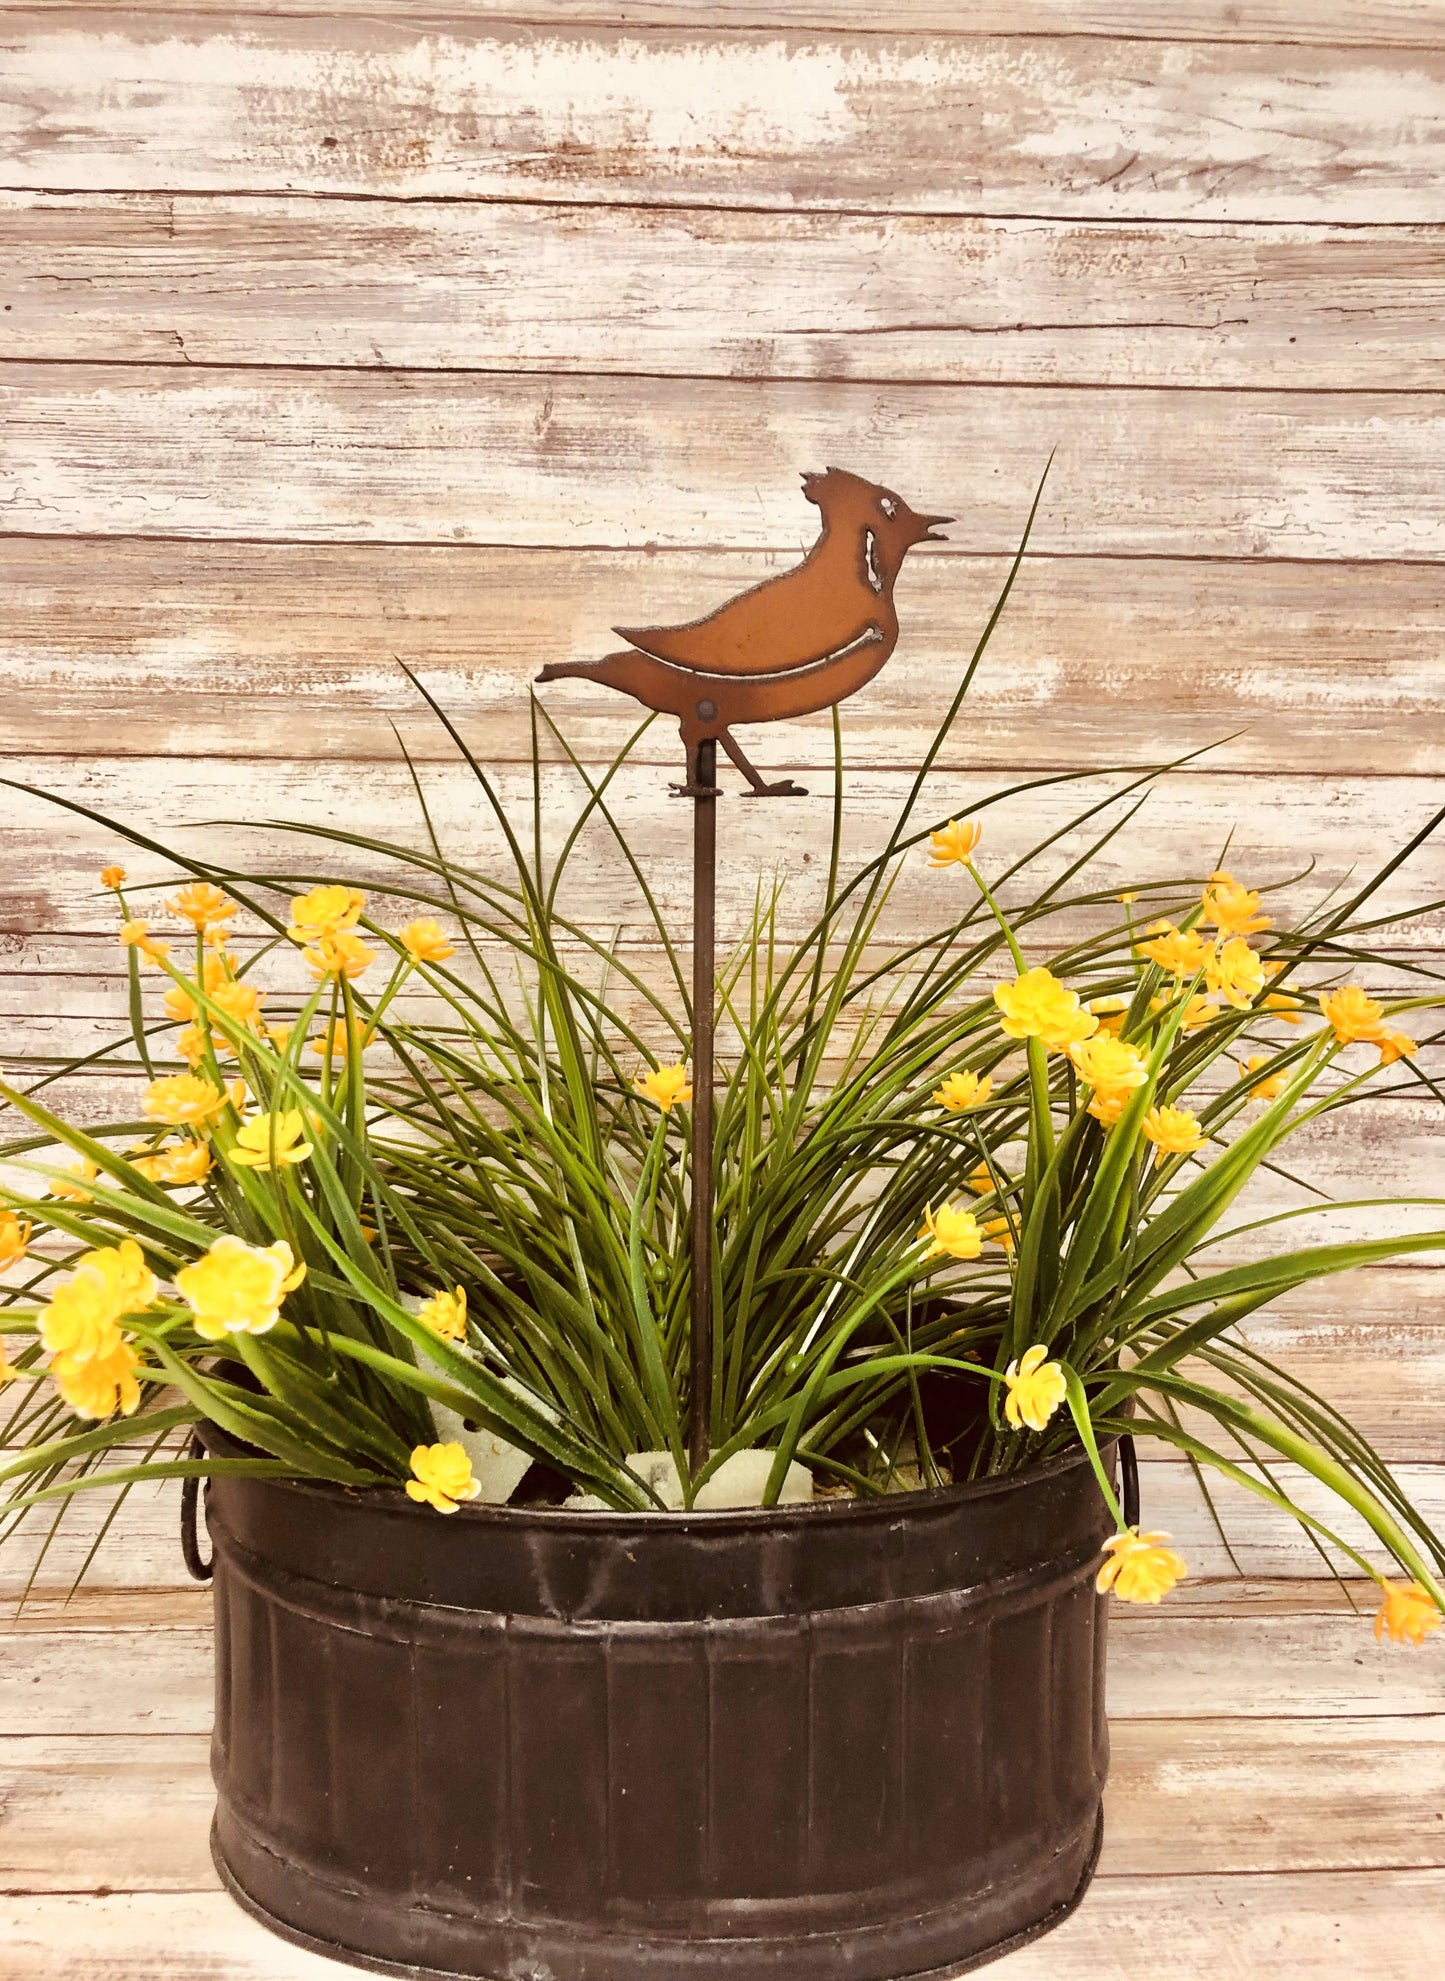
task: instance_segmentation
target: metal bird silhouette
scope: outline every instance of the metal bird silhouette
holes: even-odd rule
[[[677,716],[687,754],[687,781],[673,791],[693,798],[716,795],[699,774],[699,747],[711,738],[719,742],[758,796],[806,796],[790,778],[769,785],[752,765],[732,734],[733,725],[798,717],[830,707],[851,695],[877,674],[894,651],[899,631],[892,590],[906,554],[917,542],[941,540],[933,532],[953,517],[918,514],[894,492],[833,467],[802,476],[803,494],[821,510],[822,532],[801,564],[746,590],[701,619],[671,628],[613,628],[630,646],[594,662],[560,662],[543,667],[538,682],[574,678],[603,682],[655,710]]]

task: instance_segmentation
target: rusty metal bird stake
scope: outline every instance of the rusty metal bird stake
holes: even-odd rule
[[[693,1044],[693,1168],[691,1202],[691,1347],[690,1458],[694,1477],[709,1457],[713,1362],[712,1257],[716,855],[717,744],[724,749],[758,797],[801,797],[807,793],[790,779],[768,784],[748,759],[732,732],[735,725],[799,717],[837,705],[872,679],[892,655],[899,632],[892,590],[906,554],[952,517],[919,514],[891,491],[838,468],[802,476],[803,494],[821,510],[822,532],[800,565],[748,589],[702,619],[669,628],[613,628],[629,645],[594,662],[562,662],[543,667],[538,682],[569,678],[603,682],[660,713],[677,716],[686,750],[686,779],[672,790],[694,801]]]

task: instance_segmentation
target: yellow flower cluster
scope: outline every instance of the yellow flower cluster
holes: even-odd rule
[[[281,1302],[305,1277],[306,1265],[295,1263],[290,1246],[282,1240],[265,1247],[251,1246],[236,1235],[227,1233],[215,1240],[206,1254],[175,1274],[176,1287],[193,1312],[192,1328],[204,1339],[216,1342],[229,1333],[262,1334],[272,1329],[279,1318]]]
[[[1009,1363],[1003,1379],[1008,1392],[1004,1405],[1007,1421],[1016,1428],[1026,1426],[1035,1431],[1043,1431],[1068,1392],[1061,1364],[1048,1359],[1048,1348],[1042,1344],[1035,1344],[1028,1349],[1021,1359]]]
[[[33,1226],[27,1221],[22,1221],[17,1214],[8,1209],[0,1208],[0,1271],[18,1263],[26,1256]]]
[[[949,1112],[960,1113],[981,1105],[988,1099],[992,1090],[992,1082],[989,1076],[977,1074],[969,1069],[950,1074],[930,1096],[934,1103]]]
[[[59,1285],[38,1318],[40,1341],[51,1355],[50,1372],[65,1403],[79,1416],[103,1420],[119,1409],[128,1416],[138,1407],[141,1391],[136,1373],[141,1359],[119,1324],[126,1315],[143,1311],[154,1303],[158,1286],[137,1241],[128,1238],[116,1246],[94,1250],[82,1256],[71,1278]]]
[[[219,1089],[204,1075],[188,1073],[157,1078],[146,1089],[142,1104],[147,1117],[169,1126],[197,1128],[205,1131],[227,1104],[239,1111],[244,1104],[245,1090],[242,1083],[234,1082],[229,1089]]]
[[[1198,975],[1204,968],[1211,947],[1196,930],[1182,931],[1167,920],[1159,920],[1149,926],[1148,939],[1136,945],[1137,953],[1178,979],[1183,980]]]
[[[1138,1048],[1106,1031],[1101,1032],[1070,1047],[1068,1055],[1083,1081],[1094,1090],[1087,1111],[1110,1128],[1117,1123],[1132,1093],[1146,1082],[1148,1065]]]
[[[1017,1039],[1038,1038],[1049,1051],[1065,1052],[1075,1044],[1091,1037],[1099,1028],[1099,1018],[1083,1007],[1078,994],[1067,989],[1045,966],[1030,969],[1012,981],[995,985],[993,995],[1001,1016],[1001,1028],[1007,1036]]]
[[[973,854],[981,840],[982,828],[976,823],[950,820],[944,827],[931,833],[929,865],[937,870],[954,865],[971,866]]]
[[[467,1303],[465,1289],[459,1285],[454,1291],[440,1290],[428,1298],[419,1309],[417,1318],[441,1337],[454,1342],[466,1341],[467,1332],[466,1317]]]
[[[918,1237],[930,1241],[925,1259],[946,1255],[963,1261],[979,1258],[982,1249],[983,1235],[973,1212],[945,1203],[936,1212],[928,1206]]]
[[[406,1492],[414,1501],[429,1504],[443,1514],[455,1513],[460,1502],[475,1498],[481,1490],[465,1450],[459,1443],[447,1442],[429,1446],[419,1445],[411,1453],[410,1463],[414,1477],[406,1482]]]
[[[1168,1545],[1170,1534],[1162,1531],[1139,1532],[1135,1527],[1114,1534],[1104,1545],[1106,1560],[1097,1574],[1096,1587],[1102,1594],[1112,1591],[1126,1602],[1157,1604],[1188,1572],[1182,1557]]]
[[[1383,1006],[1357,985],[1347,985],[1335,990],[1321,993],[1318,1000],[1321,1011],[1340,1045],[1362,1042],[1377,1045],[1382,1066],[1392,1064],[1402,1057],[1413,1056],[1418,1049],[1416,1042],[1404,1033],[1389,1026]]]
[[[1205,1137],[1195,1114],[1188,1109],[1167,1106],[1149,1109],[1141,1126],[1144,1136],[1165,1155],[1191,1154],[1203,1145]]]
[[[1440,1628],[1445,1619],[1424,1588],[1417,1582],[1401,1585],[1381,1581],[1382,1602],[1374,1622],[1374,1634],[1378,1642],[1388,1635],[1391,1641],[1420,1647],[1426,1635]]]
[[[677,1064],[648,1071],[634,1079],[634,1090],[641,1096],[653,1102],[666,1116],[674,1105],[690,1102],[693,1092],[685,1064]]]
[[[1219,870],[1210,877],[1202,897],[1202,917],[1206,923],[1219,929],[1223,935],[1244,936],[1268,930],[1272,925],[1271,919],[1263,914],[1260,894],[1239,884],[1227,870]]]

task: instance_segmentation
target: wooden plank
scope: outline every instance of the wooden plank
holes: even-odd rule
[[[1440,1714],[1445,1703],[1436,1651],[1418,1656],[1375,1644],[1369,1624],[1379,1600],[1371,1583],[1355,1585],[1357,1612],[1330,1582],[1254,1585],[1249,1604],[1238,1593],[1240,1584],[1188,1580],[1157,1610],[1114,1604],[1111,1617],[1109,1712],[1116,1723],[1243,1719],[1314,1724],[1331,1714],[1374,1724]],[[186,1589],[160,1592],[85,1590],[68,1608],[38,1602],[0,1624],[0,1737],[199,1736],[209,1733],[212,1715],[212,1650],[208,1592]],[[1433,1740],[1439,1719],[1424,1729]]]
[[[244,760],[48,759],[40,766],[40,785],[203,857],[285,877],[311,871],[370,884],[381,920],[404,921],[411,910],[388,910],[379,898],[410,875],[381,857],[259,823],[275,819],[297,828],[336,828],[404,846],[426,843],[405,765],[377,764],[360,776],[344,764],[271,762],[262,783]],[[1433,817],[1439,794],[1426,780],[1377,778],[1341,789],[1320,778],[1280,776],[1270,781],[1266,806],[1256,780],[1228,775],[1162,777],[1133,824],[1091,862],[1075,891],[1112,891],[1174,876],[1191,888],[1213,868],[1227,844],[1231,870],[1270,890],[1269,910],[1285,929],[1353,874],[1356,884]],[[45,798],[13,792],[6,799],[11,882],[3,923],[22,932],[115,931],[114,900],[97,884],[100,867],[121,856],[132,876],[132,911],[160,915],[165,892],[176,883],[154,855],[127,851],[106,828],[58,810]],[[1005,798],[1019,780],[990,772],[932,777],[917,811],[919,833],[936,819],[977,815],[984,821],[983,872],[994,874],[1055,831],[1065,837],[1005,890],[1010,902],[1081,854],[1122,811],[1111,805],[1086,832],[1069,822],[1123,787],[1123,778],[1067,782]],[[813,778],[809,803],[726,802],[719,935],[730,942],[749,924],[759,875],[787,875],[779,925],[790,937],[811,926],[824,891],[831,778]],[[689,924],[690,848],[659,770],[628,764],[608,789],[615,815],[640,853],[666,926],[677,938]],[[559,893],[562,911],[625,940],[657,937],[606,827],[590,820]],[[440,840],[452,857],[500,875],[510,871],[505,845],[465,765],[429,766],[424,786]],[[1428,841],[1374,897],[1371,914],[1410,918],[1374,937],[1402,955],[1442,949],[1445,911],[1411,912],[1445,894],[1445,842]],[[845,873],[881,852],[913,777],[910,771],[849,771],[841,857]],[[931,870],[922,845],[905,858],[879,942],[914,939],[956,914],[965,883]],[[544,854],[555,851],[588,799],[576,774],[560,764],[543,770]],[[763,766],[792,769],[801,763],[791,725],[748,738]],[[503,766],[493,778],[501,803],[515,819],[530,815],[531,772]],[[1071,911],[1035,933],[1041,943],[1108,926],[1113,906]],[[35,764],[0,756],[0,772],[23,783],[37,781]],[[557,684],[547,697],[561,724],[569,720],[571,684]],[[263,981],[295,986],[303,980],[294,966]]]
[[[836,29],[851,33],[914,32],[942,35],[1093,35],[1179,41],[1197,40],[1435,47],[1445,35],[1445,14],[1434,0],[1244,0],[1035,0],[1019,5],[977,0],[964,13],[950,0],[894,0],[881,29],[877,9],[858,0],[711,0],[707,18],[714,28]],[[496,21],[554,26],[695,27],[698,16],[693,0],[366,0],[365,13],[375,19],[445,19],[457,25]],[[245,0],[246,15],[352,16],[358,11],[358,0]],[[185,10],[190,15],[237,15],[235,0],[188,0]],[[126,11],[138,15],[176,12],[176,0],[132,0]],[[113,0],[63,0],[63,12],[114,11]]]
[[[996,1970],[1005,1981],[1135,1981],[1145,1972],[1155,1981],[1195,1981],[1204,1972],[1250,1980],[1263,1974],[1320,1981],[1359,1981],[1387,1949],[1390,1981],[1437,1981],[1445,1872],[1376,1871],[1366,1873],[1104,1878],[1077,1915],[1036,1945],[1013,1954]],[[208,1981],[339,1981],[338,1965],[272,1937],[221,1892],[168,1895],[24,1896],[0,1904],[0,1928],[7,1949],[8,1981],[193,1981],[203,1973]]]
[[[454,755],[440,726],[426,718],[395,657],[417,667],[491,763],[530,760],[527,685],[547,661],[596,658],[615,644],[611,623],[672,624],[790,564],[792,553],[388,547],[84,541],[50,538],[0,541],[0,682],[11,749],[19,756],[396,760],[395,719],[422,761]],[[1445,615],[1438,574],[1427,565],[1032,558],[1024,569],[940,761],[943,767],[1087,767],[1128,757],[1165,759],[1212,744],[1207,770],[1445,774],[1436,653]],[[1007,572],[1002,560],[948,556],[910,562],[898,592],[904,632],[895,658],[844,715],[850,762],[916,764]],[[627,704],[577,681],[549,701],[585,759],[608,758],[626,732]],[[831,728],[819,717],[770,735],[811,768],[831,761]],[[672,764],[676,738],[661,726],[643,745],[644,760]],[[29,781],[46,782],[48,767],[28,764]]]
[[[1440,234],[1433,228],[1174,225],[608,207],[18,192],[0,195],[0,255],[8,270],[0,358],[204,365],[252,364],[1003,383],[1438,390],[1445,339]]]
[[[411,542],[802,550],[818,521],[797,490],[798,469],[835,458],[847,433],[852,466],[926,503],[954,508],[953,551],[1012,552],[1043,464],[1057,450],[1035,548],[1077,554],[1438,560],[1445,552],[1445,516],[1438,499],[1438,459],[1445,440],[1445,395],[1310,394],[853,384],[805,381],[705,381],[392,373],[12,365],[0,370],[9,530],[25,534]],[[983,461],[989,472],[960,479],[960,463]]]
[[[1223,1547],[1186,1465],[1150,1449],[1141,1460],[1141,1495],[1146,1524],[1170,1530],[1196,1578],[1211,1582],[1239,1574],[1254,1580],[1315,1579],[1324,1573],[1320,1558],[1295,1522],[1232,1482],[1218,1481],[1214,1492],[1235,1553],[1234,1563]],[[89,1590],[156,1590],[188,1587],[178,1545],[178,1491],[170,1482],[137,1487],[125,1503],[85,1581]],[[46,1555],[35,1593],[54,1599],[69,1591],[108,1509],[108,1493],[94,1489],[73,1500]],[[0,1603],[13,1602],[23,1590],[48,1528],[32,1515],[0,1549]],[[1329,1496],[1284,1464],[1275,1473],[1287,1490],[1361,1546],[1364,1554],[1384,1568],[1388,1559],[1364,1538],[1358,1521]],[[1413,1461],[1392,1468],[1402,1488],[1437,1532],[1445,1529],[1445,1468]]]
[[[1120,1876],[1437,1867],[1442,1848],[1445,1716],[1422,1719],[1298,1719],[1276,1724],[1230,1719],[1113,1723],[1102,1874]],[[206,1844],[214,1797],[206,1735],[0,1737],[0,1893],[210,1890],[216,1883]],[[1342,1777],[1350,1781],[1349,1797],[1337,1793]]]
[[[10,103],[0,122],[5,184],[36,189],[356,192],[482,198],[538,193],[568,201],[692,203],[1129,217],[1412,222],[1436,219],[1445,140],[1436,115],[1445,54],[1434,48],[1339,51],[1182,42],[828,35],[557,28],[553,33],[350,18],[228,21],[180,14],[146,20],[118,12],[5,14],[0,47]]]

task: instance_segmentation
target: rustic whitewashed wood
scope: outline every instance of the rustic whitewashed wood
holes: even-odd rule
[[[46,539],[0,540],[0,683],[10,748],[20,756],[238,757],[257,764],[266,757],[396,761],[390,718],[403,721],[409,749],[425,760],[454,754],[440,726],[424,718],[394,655],[417,667],[493,763],[530,759],[526,686],[547,661],[594,658],[615,646],[612,623],[675,624],[791,562],[789,552],[606,552],[437,546],[265,545]],[[1045,557],[1027,562],[940,761],[945,766],[1094,766],[1127,755],[1164,759],[1207,745],[1212,768],[1360,775],[1445,772],[1445,726],[1439,721],[1445,601],[1438,572],[1429,566]],[[844,713],[850,761],[915,765],[1007,572],[1005,560],[948,556],[911,561],[898,594],[905,635],[889,666]],[[576,682],[548,701],[587,760],[608,759],[630,729],[629,704]],[[830,726],[821,719],[758,734],[759,744],[817,765],[831,760]],[[648,760],[671,764],[676,737],[660,727],[644,746]],[[45,783],[50,767],[29,761],[30,781]]]
[[[1425,1735],[1434,1739],[1445,1704],[1441,1667],[1445,1645],[1432,1644],[1420,1655],[1375,1642],[1369,1623],[1379,1602],[1373,1583],[1354,1584],[1357,1611],[1332,1584],[1296,1581],[1248,1585],[1188,1580],[1158,1609],[1114,1603],[1110,1620],[1109,1711],[1116,1723],[1158,1721],[1180,1729],[1201,1715],[1213,1726],[1235,1718],[1316,1725],[1334,1714],[1368,1724],[1427,1716]],[[208,1593],[188,1587],[159,1594],[83,1589],[68,1609],[37,1601],[0,1626],[0,1737],[204,1736],[211,1727],[213,1682]],[[23,1749],[11,1748],[12,1765],[24,1765]]]
[[[949,540],[957,551],[1012,551],[1022,531],[1031,491],[1052,450],[1057,453],[1034,547],[1081,554],[1440,559],[1445,549],[1437,467],[1445,437],[1445,395],[1247,393],[653,379],[286,371],[13,364],[0,368],[8,529],[28,534],[241,537],[380,542],[466,541],[567,546],[717,546],[801,550],[814,539],[817,517],[797,490],[798,467],[833,460],[845,435],[852,466],[959,514]]]
[[[1102,1875],[1434,1868],[1440,1859],[1445,1775],[1445,1715],[1399,1719],[1297,1719],[1272,1725],[1249,1719],[1113,1723]],[[148,1737],[0,1737],[0,1892],[191,1891],[214,1887],[206,1836],[214,1803],[207,1736],[153,1734]],[[1250,1668],[1236,1656],[1229,1678],[1247,1684]]]
[[[358,19],[277,18],[235,27],[211,17],[135,17],[122,10],[68,20],[56,12],[0,17],[0,62],[9,78],[0,130],[0,179],[12,187],[186,191],[312,191],[557,199],[1167,218],[1438,221],[1445,140],[1438,119],[1445,51],[1318,49],[1178,42],[781,34],[739,30],[723,39],[677,30],[484,29]]]
[[[1445,1871],[1312,1874],[1101,1878],[1081,1912],[1039,1943],[1009,1956],[993,1970],[1004,1981],[1164,1981],[1196,1981],[1207,1972],[1252,1981],[1265,1974],[1302,1981],[1360,1981],[1385,1950],[1390,1981],[1438,1981],[1440,1919],[1445,1913]],[[0,1924],[10,1965],[7,1981],[196,1981],[339,1981],[351,1971],[274,1939],[219,1893],[108,1897],[25,1896],[0,1903]]]
[[[1438,389],[1445,341],[1441,235],[1435,228],[1133,225],[1097,222],[456,203],[16,192],[0,195],[0,255],[8,269],[0,357],[186,364],[402,367],[978,382],[1352,389]]]
[[[1113,891],[1152,880],[1197,884],[1227,850],[1231,869],[1270,891],[1269,909],[1286,928],[1354,874],[1357,889],[1391,849],[1428,824],[1441,793],[1427,780],[1375,778],[1342,790],[1325,779],[1282,776],[1269,780],[1201,773],[1159,779],[1132,825],[1098,854],[1072,892],[1098,891],[1106,904],[1033,932],[1052,942],[1065,927],[1110,927]],[[269,763],[263,780],[236,759],[45,761],[0,757],[0,773],[109,815],[201,856],[286,878],[319,867],[384,888],[404,875],[380,856],[263,826],[266,820],[335,829],[403,846],[425,847],[425,832],[404,764]],[[158,915],[176,874],[145,851],[128,852],[112,832],[27,792],[8,791],[4,799],[10,858],[8,923],[22,931],[115,930],[115,903],[96,878],[102,864],[123,857],[133,912]],[[1122,777],[1067,781],[1006,797],[1025,777],[990,772],[945,773],[931,778],[917,807],[917,832],[952,815],[983,820],[982,870],[995,877],[1051,832],[1066,833],[1035,869],[1053,878],[1122,814]],[[727,858],[719,875],[720,931],[730,941],[748,924],[759,874],[787,874],[779,925],[796,935],[811,925],[826,884],[831,777],[816,774],[809,802],[724,801]],[[682,934],[690,912],[690,845],[658,770],[629,764],[608,789],[615,814],[639,849],[666,925]],[[587,824],[558,899],[591,929],[655,937],[633,882],[603,823]],[[504,842],[466,765],[429,765],[423,783],[440,840],[451,857],[502,878],[511,868]],[[1445,841],[1428,841],[1374,897],[1371,914],[1406,918],[1374,939],[1402,954],[1444,948],[1445,910],[1415,911],[1445,895]],[[841,857],[845,873],[881,851],[912,780],[906,771],[849,771]],[[905,859],[879,939],[914,937],[957,914],[967,883],[931,870],[922,844]],[[574,770],[557,764],[542,771],[544,854],[556,850],[588,798]],[[792,769],[802,763],[793,724],[747,735],[760,764]],[[531,769],[501,767],[493,781],[502,803],[519,818],[531,815]],[[569,683],[547,690],[547,705],[565,727],[574,698]],[[1088,832],[1068,822],[1108,797],[1111,806]],[[1028,870],[1004,890],[1009,901],[1036,876]]]
[[[1341,48],[1352,44],[1436,47],[1445,36],[1445,13],[1436,0],[1298,0],[1170,0],[1168,5],[1141,0],[1031,0],[1015,6],[991,0],[961,8],[949,0],[893,0],[885,15],[865,0],[710,0],[706,13],[711,28],[839,29],[850,33],[918,31],[932,36],[969,34],[1030,35],[1057,33],[1166,39],[1320,43]],[[428,20],[534,22],[542,25],[697,26],[697,0],[365,0],[368,17]],[[249,15],[349,16],[359,11],[357,0],[246,0]],[[188,0],[187,13],[233,16],[239,11],[234,0]],[[176,12],[176,0],[132,0],[127,13]],[[64,12],[115,11],[111,0],[64,0]]]

